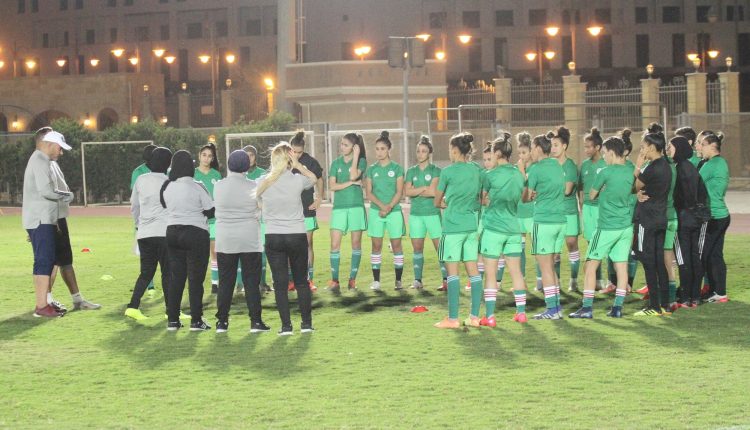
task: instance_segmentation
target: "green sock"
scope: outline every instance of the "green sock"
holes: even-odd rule
[[[593,307],[594,297],[595,291],[593,290],[584,290],[583,294],[583,298],[582,307],[589,307],[587,308]]]
[[[494,315],[496,304],[497,289],[484,289],[484,297],[486,309],[486,317],[488,318]]]
[[[580,251],[574,251],[570,253],[569,264],[570,262],[571,279],[577,280],[579,272],[580,262]]]
[[[481,275],[478,275],[470,277],[471,295],[471,316],[477,317],[479,316],[483,294],[482,277]]]
[[[414,253],[413,258],[413,264],[414,276],[416,280],[421,280],[422,278],[424,261],[424,257],[423,253]]]
[[[441,273],[443,279],[447,279],[448,275],[447,274],[447,270],[444,263],[443,261],[439,262]]]
[[[459,277],[457,276],[451,275],[447,277],[448,289],[447,293],[448,299],[448,307],[449,313],[448,317],[451,319],[458,319],[459,309],[459,302],[460,290]]]
[[[669,302],[670,304],[675,302],[676,300],[676,287],[677,289],[676,281],[669,281],[668,286]]]
[[[505,268],[505,259],[499,259],[498,261],[498,265],[496,275],[496,280],[498,283],[502,282],[503,277]]]
[[[624,303],[626,292],[626,290],[623,290],[617,289],[615,298],[614,302],[614,306],[617,307],[622,307]]]
[[[308,280],[312,281],[314,277],[314,268],[312,265],[308,267]]]
[[[261,285],[266,284],[267,284],[267,280],[266,273],[267,273],[266,268],[267,264],[266,255],[264,251],[261,256],[261,261],[262,265],[261,270]]]
[[[557,307],[557,298],[555,292],[556,290],[554,286],[549,287],[543,287],[544,294],[544,298],[545,304],[547,309],[552,309]]]
[[[349,279],[356,279],[357,276],[362,254],[360,249],[355,249],[357,250],[352,250],[351,265]]]
[[[526,309],[526,290],[514,290],[514,297],[516,308],[516,313],[525,313]]]
[[[241,287],[245,287],[244,286],[242,279],[242,273],[241,268],[238,268],[237,272],[236,281],[236,285]]]
[[[219,277],[218,270],[218,264],[215,260],[211,260],[210,262],[211,272],[211,283],[214,284],[218,284]]]
[[[331,274],[331,278],[334,282],[339,280],[339,273],[340,255],[340,251],[331,251],[330,256]]]

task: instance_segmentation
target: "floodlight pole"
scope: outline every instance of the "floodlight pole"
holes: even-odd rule
[[[411,58],[409,58],[410,49],[411,37],[405,37],[405,48],[403,65],[403,120],[402,118],[403,126],[408,135],[409,126],[409,92],[408,92]]]

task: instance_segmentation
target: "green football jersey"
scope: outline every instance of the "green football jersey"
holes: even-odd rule
[[[472,162],[457,162],[443,169],[439,178],[438,189],[443,192],[447,206],[443,215],[443,234],[449,234],[475,232],[478,228],[477,208],[481,186],[480,181],[480,169]]]
[[[668,194],[667,207],[667,220],[676,220],[677,216],[676,211],[674,205],[674,192],[676,184],[677,174],[676,168],[676,164],[670,157],[666,157],[670,167],[672,173],[672,177],[670,186]]]
[[[573,184],[573,189],[570,195],[564,196],[564,213],[572,215],[578,214],[578,201],[577,196],[579,179],[578,178],[578,168],[573,160],[568,157],[562,165],[562,166],[565,177],[565,186],[567,189],[567,183],[572,182]]]
[[[361,186],[350,186],[342,190],[334,191],[334,203],[333,208],[341,208],[360,207],[364,206],[364,200]],[[350,170],[352,161],[345,162],[342,155],[333,161],[329,170],[329,177],[335,178],[335,183],[344,183],[350,181]],[[360,158],[358,162],[358,169],[362,175],[360,179],[365,177],[367,167],[365,158]]]
[[[246,175],[248,179],[255,180],[256,180],[265,174],[266,174],[266,170],[256,165],[253,169],[249,170]]]
[[[616,164],[612,165],[608,165],[597,174],[591,189],[599,191],[598,200],[599,213],[598,224],[598,228],[604,230],[619,230],[632,225],[631,205],[632,187],[635,179],[632,168],[624,164]]]
[[[522,195],[525,181],[522,173],[512,164],[503,164],[485,173],[483,180],[482,191],[488,193],[489,203],[484,209],[482,219],[483,228],[500,233],[513,234],[520,234],[521,230],[517,214],[518,205]]]
[[[136,181],[138,177],[144,174],[149,173],[151,172],[149,168],[147,167],[145,163],[143,163],[134,169],[131,175],[130,189],[132,190]]]
[[[384,166],[377,162],[369,166],[366,172],[366,176],[371,183],[372,192],[380,202],[387,204],[392,200],[397,191],[397,186],[398,178],[403,178],[404,174],[403,168],[398,164],[391,160],[387,165]],[[401,210],[400,203],[397,203],[392,210]]]
[[[726,160],[721,156],[717,155],[705,162],[699,172],[707,189],[712,219],[721,219],[729,216],[729,212],[725,202],[725,196],[729,181],[729,169]]]
[[[591,205],[595,206],[598,205],[598,201],[593,201],[589,198],[591,187],[598,172],[606,166],[606,163],[601,156],[597,161],[594,161],[590,158],[584,161],[581,166],[579,181],[579,189],[582,190],[583,196],[583,204]]]
[[[218,181],[222,179],[221,173],[212,168],[205,174],[201,172],[197,167],[194,174],[194,179],[202,183],[208,191],[213,199],[213,194],[214,186]]]
[[[417,165],[410,167],[407,172],[404,179],[405,183],[411,183],[413,187],[417,188],[424,187],[429,187],[433,179],[439,178],[441,169],[430,163],[423,170]],[[410,214],[420,216],[439,215],[441,209],[434,207],[434,197],[422,197],[418,196],[411,199],[411,205]]]
[[[563,208],[565,179],[564,173],[562,168],[557,160],[552,158],[546,158],[537,162],[528,174],[528,188],[537,192],[535,200],[534,211],[534,222],[541,223],[556,224],[565,222],[565,216]]]

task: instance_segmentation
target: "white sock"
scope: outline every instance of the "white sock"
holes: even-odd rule
[[[47,295],[47,304],[51,304],[54,300],[52,295],[51,292],[48,292]]]
[[[84,300],[82,296],[79,291],[79,293],[73,294],[71,294],[72,299],[74,303],[79,303],[83,301]]]

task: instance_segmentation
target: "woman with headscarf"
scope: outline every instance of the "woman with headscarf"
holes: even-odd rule
[[[167,211],[167,224],[166,235],[171,276],[167,302],[168,312],[168,331],[175,331],[183,326],[179,321],[180,307],[186,280],[188,281],[191,313],[191,331],[203,331],[211,329],[202,319],[202,306],[203,288],[210,251],[208,220],[214,218],[214,205],[210,194],[202,184],[194,180],[194,162],[189,152],[181,150],[176,152],[172,158],[171,167],[168,180],[161,187],[161,204]]]
[[[145,166],[149,171],[138,176],[133,185],[130,201],[140,253],[140,274],[136,281],[130,301],[124,315],[138,321],[148,319],[139,309],[141,299],[149,284],[153,279],[158,264],[161,270],[162,288],[166,307],[169,281],[169,269],[166,240],[167,214],[160,201],[160,188],[168,178],[166,172],[169,167],[172,155],[171,151],[166,148],[160,147],[152,150]]]
[[[260,281],[262,246],[260,239],[260,210],[256,196],[257,182],[246,177],[247,172],[250,167],[250,159],[244,150],[234,150],[228,158],[229,175],[215,185],[214,192],[216,214],[216,242],[215,246],[219,272],[219,288],[217,298],[216,333],[225,333],[229,328],[229,312],[239,263],[245,289],[245,297],[251,321],[251,333],[267,332],[271,329],[263,323],[261,316]]]
[[[700,292],[701,282],[704,272],[701,261],[707,224],[711,216],[710,211],[706,206],[707,196],[707,190],[699,173],[692,161],[693,149],[689,140],[682,136],[676,136],[671,139],[667,147],[667,153],[674,160],[676,168],[676,183],[674,193],[674,205],[678,221],[677,237],[675,241],[675,254],[679,269],[680,281],[682,287],[679,307],[688,308],[696,308],[700,301]]]
[[[289,267],[291,270],[294,286],[297,291],[302,320],[301,333],[313,333],[312,318],[311,291],[307,279],[307,264],[308,260],[307,239],[301,196],[303,190],[312,188],[317,180],[316,175],[299,162],[292,154],[292,148],[287,142],[281,142],[272,149],[271,156],[271,168],[268,174],[260,178],[256,196],[261,201],[263,217],[266,224],[265,243],[265,250],[272,273],[276,302],[282,325],[278,334],[282,336],[293,334],[288,298]],[[292,169],[298,170],[301,174],[292,174]]]

